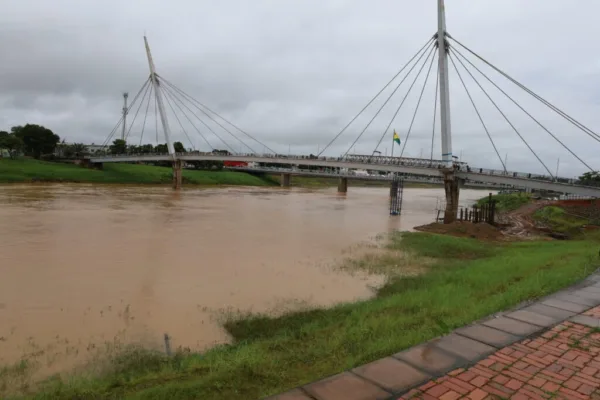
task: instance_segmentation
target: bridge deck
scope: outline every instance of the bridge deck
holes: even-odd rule
[[[222,155],[210,153],[193,152],[191,153],[179,153],[172,156],[168,154],[112,155],[89,157],[90,161],[94,163],[171,161],[174,157],[183,161],[236,161],[252,163],[261,163],[297,166],[312,166],[333,169],[366,169],[374,171],[394,172],[420,176],[435,177],[442,178],[444,165],[440,160],[431,160],[374,156],[319,157],[301,156],[269,155],[240,154]],[[509,172],[479,168],[470,168],[464,163],[459,163],[456,174],[459,178],[474,182],[486,183],[549,191],[595,197],[600,197],[600,187],[585,186],[576,184],[574,179],[568,178],[554,178],[542,175],[514,172]]]

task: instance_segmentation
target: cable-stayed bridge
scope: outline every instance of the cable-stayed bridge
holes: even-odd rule
[[[591,146],[598,146],[600,139],[599,135],[491,63],[448,33],[446,29],[444,1],[438,0],[438,30],[384,86],[316,155],[279,154],[254,135],[249,134],[157,73],[147,40],[144,37],[150,71],[150,75],[103,144],[108,151],[88,158],[92,164],[112,162],[148,162],[165,161],[173,163],[173,179],[175,189],[181,187],[181,172],[183,163],[193,161],[233,161],[251,163],[257,173],[274,164],[283,175],[288,166],[290,175],[300,167],[320,168],[330,175],[337,175],[342,179],[347,179],[343,171],[358,169],[427,177],[443,180],[446,194],[446,222],[454,221],[458,204],[459,187],[467,182],[543,190],[594,197],[600,197],[600,188],[571,178],[562,178],[553,173],[539,153],[539,148],[547,143],[534,143],[517,125],[501,105],[507,102],[512,104],[546,134],[547,140],[557,144],[562,150],[560,156],[575,159],[586,171],[594,171],[591,165],[569,147],[567,141],[563,139],[499,85],[488,73],[498,76],[523,92],[566,122],[570,128],[569,135],[588,136]],[[452,128],[450,110],[449,71],[454,71],[458,78],[456,86],[463,90],[495,157],[503,168],[496,170],[472,166],[465,162],[458,162],[452,151]],[[541,174],[508,171],[489,124],[483,116],[482,105],[477,102],[467,80],[507,126],[531,157],[545,172]],[[415,129],[415,121],[422,109],[423,99],[428,83],[435,86],[429,160],[405,157],[405,150]],[[390,119],[386,123],[371,154],[357,156],[350,153],[392,104],[397,104]],[[403,141],[396,156],[382,156],[380,150],[384,139],[392,136],[394,124],[400,112],[406,109],[410,110],[407,129],[402,132]],[[333,145],[342,142],[341,137],[347,138],[351,127],[356,127],[360,118],[367,120],[346,150],[337,157],[327,156]],[[164,145],[142,146],[144,134],[151,136],[153,124],[157,143],[163,140]],[[129,138],[135,125],[140,134],[139,146],[131,145]],[[441,140],[441,158],[434,159],[434,146],[436,133]],[[192,151],[185,151],[181,142],[173,142],[175,136],[187,139]],[[202,140],[202,149],[197,149],[190,135],[198,135]],[[416,103],[409,108],[407,100],[412,91],[417,97]],[[122,139],[130,144],[112,142],[121,127]],[[141,127],[135,124],[141,109],[145,110]],[[154,109],[154,125],[148,118],[149,112]],[[174,135],[170,125],[173,120],[178,124]],[[133,118],[127,128],[127,116],[132,114]],[[386,98],[383,94],[387,89],[392,91]],[[437,73],[432,73],[434,64],[437,64]],[[374,109],[370,118],[366,115]]]

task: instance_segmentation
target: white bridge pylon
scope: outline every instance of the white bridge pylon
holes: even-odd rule
[[[159,86],[160,84],[157,76],[155,67],[148,42],[147,37],[144,35],[144,40],[150,71],[150,79],[153,86],[157,106],[166,141],[169,154],[173,157],[175,161],[176,156],[173,144],[171,140],[170,129],[165,109],[161,90]]]

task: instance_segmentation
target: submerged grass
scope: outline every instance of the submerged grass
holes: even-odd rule
[[[0,182],[6,183],[39,181],[52,182],[112,183],[145,184],[159,184],[172,183],[172,173],[171,168],[137,164],[106,163],[103,170],[88,169],[76,165],[47,162],[25,158],[16,160],[6,159],[0,159]],[[275,185],[274,181],[241,172],[231,171],[205,171],[183,170],[184,183],[204,185],[239,185],[258,186]]]
[[[389,246],[391,252],[403,251],[428,260],[426,272],[416,276],[391,276],[374,298],[364,301],[342,304],[329,308],[294,312],[276,317],[265,315],[247,315],[231,319],[224,324],[235,340],[232,345],[219,346],[201,354],[183,352],[169,358],[157,352],[138,350],[125,353],[111,363],[112,367],[102,375],[52,379],[38,387],[37,391],[25,397],[39,399],[95,399],[99,398],[164,399],[257,399],[384,357],[442,334],[492,313],[511,307],[525,300],[545,295],[577,281],[592,272],[597,262],[598,235],[570,241],[485,244],[473,239],[451,237],[422,233],[403,233],[392,236]]]

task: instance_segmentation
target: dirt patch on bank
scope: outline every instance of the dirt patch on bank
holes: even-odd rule
[[[553,204],[549,201],[539,201],[525,205],[516,210],[506,213],[501,214],[497,217],[500,224],[505,225],[503,232],[506,236],[522,239],[536,239],[545,234],[539,229],[533,218],[533,214],[538,210],[544,207]]]
[[[451,236],[475,238],[475,239],[491,241],[500,241],[505,239],[505,237],[499,229],[486,223],[479,223],[463,222],[457,221],[450,224],[431,223],[429,224],[413,228],[418,231],[431,233],[451,235]]]

